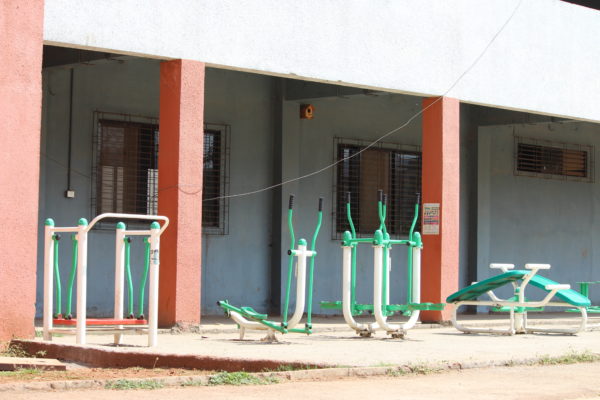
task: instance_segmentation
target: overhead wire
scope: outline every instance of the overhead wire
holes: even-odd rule
[[[212,201],[247,196],[270,190],[317,175],[345,161],[358,156],[389,136],[403,129],[407,126],[414,120],[450,93],[456,86],[478,63],[505,28],[513,18],[524,0],[520,0],[509,16],[470,65],[459,76],[450,86],[446,91],[442,93],[439,97],[413,115],[405,122],[399,126],[387,132],[358,151],[346,157],[340,159],[328,165],[306,174],[293,178],[288,179],[278,183],[258,189],[241,193],[204,199],[203,201]],[[197,194],[198,192],[193,193],[184,191],[179,188],[182,192],[189,194]]]

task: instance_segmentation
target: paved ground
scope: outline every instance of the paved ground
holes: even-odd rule
[[[180,399],[243,399],[247,400],[290,399],[310,398],[316,400],[367,397],[372,398],[424,400],[425,399],[497,400],[578,399],[597,399],[600,394],[600,363],[533,367],[488,368],[463,371],[455,371],[419,376],[341,379],[330,381],[294,382],[263,386],[228,386],[173,388],[153,390],[120,391],[116,390],[80,390],[63,392],[49,391],[41,392],[37,391],[5,393],[0,392],[0,399],[21,400],[72,399],[106,400],[139,399],[149,400]]]
[[[410,331],[406,339],[389,339],[382,332],[371,338],[360,338],[351,331],[340,318],[317,319],[314,323],[316,333],[310,336],[294,334],[278,335],[279,343],[266,343],[259,340],[266,334],[258,332],[247,333],[246,340],[239,342],[234,323],[223,318],[213,318],[204,321],[200,333],[188,334],[159,334],[159,346],[154,349],[145,348],[146,336],[130,335],[124,337],[124,346],[117,348],[109,347],[113,337],[107,335],[89,336],[89,344],[119,351],[131,350],[162,353],[192,354],[250,359],[264,359],[320,363],[341,366],[369,366],[388,365],[453,363],[485,365],[491,362],[496,364],[548,356],[557,356],[572,352],[587,352],[600,353],[600,331],[584,332],[576,336],[535,334],[510,336],[472,335],[463,334],[451,327],[425,326]],[[560,314],[561,318],[554,316],[541,316],[529,322],[533,324],[567,324],[575,321],[565,319],[565,314]],[[479,323],[487,326],[499,324],[498,315],[482,318]],[[54,342],[74,344],[76,339],[72,336],[55,337]]]

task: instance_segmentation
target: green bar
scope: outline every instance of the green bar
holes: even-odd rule
[[[54,271],[56,284],[55,299],[56,311],[55,318],[62,315],[62,309],[61,305],[62,299],[61,280],[59,266],[59,238],[55,233],[52,238],[53,242],[54,252]]]
[[[351,253],[351,306],[352,308],[356,303],[356,277],[357,249],[355,244],[352,248]],[[351,229],[353,242],[356,239],[356,233],[351,214],[351,205],[348,201],[346,205],[347,211],[347,217]]]
[[[139,302],[138,300],[139,307],[138,318],[143,319],[144,315],[144,301],[145,287],[146,285],[150,262],[150,245],[149,241],[147,237],[144,238],[145,248],[145,267],[143,273],[142,279],[139,290]]]
[[[312,327],[311,315],[312,311],[313,280],[314,268],[316,254],[311,257],[310,263],[308,284],[307,301],[307,328],[309,331]],[[319,211],[317,225],[312,239],[311,246],[311,251],[315,251],[317,237],[321,226],[322,220],[322,211]]]
[[[288,257],[288,273],[287,278],[285,299],[283,311],[283,319],[281,324],[283,328],[287,328],[287,323],[288,311],[290,295],[292,278],[294,257],[291,253]],[[291,207],[288,211],[288,226],[290,233],[291,240],[290,241],[290,250],[295,250],[295,237],[294,233],[292,220],[293,214],[293,210]]]
[[[72,296],[75,278],[77,266],[78,248],[78,243],[76,235],[72,235],[73,246],[72,251],[72,265],[68,284],[68,288],[66,310],[66,319],[72,319]]]
[[[133,286],[131,273],[130,262],[130,238],[124,236],[125,252],[125,265],[128,287],[128,318],[132,318],[134,316],[133,309]]]
[[[254,318],[250,315],[240,308],[233,306],[226,301],[218,301],[218,305],[222,307],[225,311],[234,311],[245,317],[262,324],[268,327],[281,333],[287,333],[288,330],[270,321],[263,320]]]
[[[407,300],[407,304],[412,302],[413,289],[412,284],[413,286],[413,263],[412,246],[408,248],[407,267],[407,277],[408,281]],[[408,240],[412,242],[414,239],[413,235],[416,224],[418,219],[419,211],[419,205],[418,200],[414,209],[415,211],[414,216],[409,233]]]

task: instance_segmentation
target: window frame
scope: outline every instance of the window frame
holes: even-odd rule
[[[345,194],[340,192],[339,188],[340,184],[339,182],[340,170],[343,164],[340,160],[342,159],[339,154],[341,146],[356,147],[360,151],[372,143],[369,141],[365,140],[334,137],[333,144],[333,161],[335,164],[335,169],[333,174],[332,195],[332,240],[338,240],[342,238],[343,231],[338,231],[338,205],[339,197],[343,196],[342,201],[344,201]],[[419,171],[417,177],[419,192],[421,189],[422,177],[422,155],[421,146],[384,142],[380,142],[369,148],[390,153],[389,168],[389,181],[390,192],[388,196],[392,195],[393,180],[392,159],[391,155],[395,153],[419,155]],[[360,213],[360,206],[354,198],[352,204],[353,221],[357,225],[357,220],[360,220],[360,214],[357,219],[357,213]],[[375,232],[360,232],[358,226],[357,228],[357,237],[370,237]],[[390,237],[399,238],[407,237],[408,232],[390,233]],[[419,230],[421,225],[421,212],[419,212],[418,220],[416,230]],[[358,191],[360,194],[361,186],[358,182]],[[388,212],[388,219],[392,212],[391,208]],[[410,204],[410,209],[413,210],[414,204]],[[401,212],[399,209],[395,212]],[[345,213],[342,218],[345,218]]]
[[[101,121],[120,123],[129,123],[139,125],[153,125],[159,128],[155,146],[156,158],[160,154],[159,150],[160,138],[160,125],[157,117],[102,111],[94,111],[92,126],[92,143],[91,188],[90,215],[94,216],[98,215],[99,208],[100,175],[98,171],[100,164],[101,139],[100,125]],[[225,124],[205,123],[203,133],[207,131],[220,134],[219,196],[229,196],[230,149],[230,126]],[[229,235],[229,199],[226,197],[218,200],[219,207],[218,226],[201,227],[204,235]],[[106,220],[95,225],[95,229],[111,229],[116,221]],[[129,220],[128,225],[134,228],[146,227],[148,220]],[[156,210],[158,213],[158,184],[155,190],[148,190],[146,197],[150,200],[151,193],[155,193]],[[203,178],[203,185],[202,192],[204,193],[206,183]],[[203,208],[201,219],[203,219],[205,209]],[[204,174],[204,159],[203,161],[203,176]],[[158,172],[158,161],[156,167]]]
[[[595,170],[594,161],[595,150],[593,145],[589,145],[561,142],[514,135],[513,171],[515,176],[533,177],[537,178],[578,182],[593,183],[595,179],[594,174]],[[537,172],[520,168],[522,161],[520,157],[522,146],[540,147],[540,154],[551,153],[560,154],[561,162],[561,170],[565,171],[565,154],[570,151],[586,153],[585,162],[586,176],[580,176],[563,173],[545,172]],[[540,165],[544,164],[542,159]]]

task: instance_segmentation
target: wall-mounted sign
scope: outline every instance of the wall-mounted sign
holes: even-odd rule
[[[440,203],[423,203],[423,217],[422,230],[424,235],[439,235],[440,215]]]

